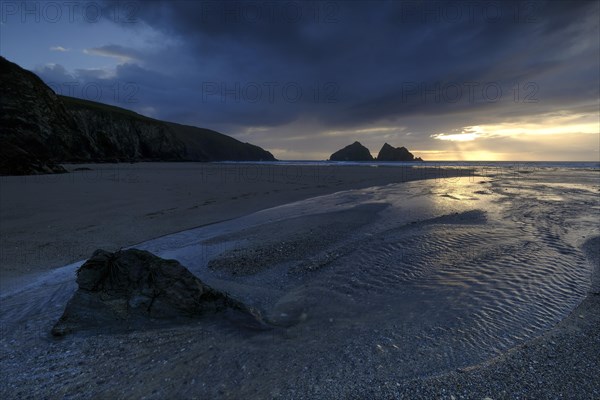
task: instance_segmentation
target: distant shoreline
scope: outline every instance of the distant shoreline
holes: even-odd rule
[[[188,160],[156,161],[151,160],[141,161],[134,161],[83,163],[78,162],[68,163],[60,163],[63,165],[80,165],[129,164],[153,163],[167,164],[171,163],[180,164],[190,163],[197,164],[246,164],[269,165],[304,165],[337,166],[351,165],[360,166],[383,166],[440,167],[463,167],[486,166],[505,166],[509,167],[528,166],[534,166],[546,168],[585,168],[600,169],[600,161],[459,161],[453,160],[431,161],[341,161],[319,160],[279,160],[272,161],[192,161]]]
[[[417,161],[396,161],[390,162],[376,161],[340,161],[318,160],[287,160],[265,161],[200,161],[178,160],[167,161],[151,160],[138,160],[134,161],[103,161],[82,163],[78,162],[64,162],[60,163],[67,171],[55,173],[43,173],[12,175],[0,175],[0,180],[18,177],[32,177],[50,175],[61,175],[76,172],[81,172],[83,167],[91,170],[104,169],[111,166],[117,169],[124,169],[128,165],[156,165],[168,167],[172,165],[252,165],[275,166],[293,166],[336,167],[345,166],[368,167],[386,167],[397,168],[401,167],[416,168],[492,168],[499,170],[508,170],[526,173],[538,169],[554,169],[559,168],[593,170],[600,170],[600,162],[594,161],[576,161],[572,162],[560,161]],[[483,173],[492,173],[490,169]]]

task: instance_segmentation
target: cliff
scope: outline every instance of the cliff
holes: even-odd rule
[[[65,172],[63,168],[56,164],[56,160],[63,159],[73,149],[78,146],[81,138],[77,133],[77,125],[62,103],[50,88],[45,85],[36,75],[0,57],[0,129],[0,174],[17,174]]]
[[[111,157],[121,160],[180,161],[275,161],[273,155],[260,147],[239,141],[233,138],[215,131],[148,118],[128,110],[89,101],[67,97],[61,97],[67,108],[79,122],[86,134],[98,138],[98,152],[102,153],[104,158]]]
[[[257,146],[241,142],[231,137],[210,130],[171,123],[145,117],[129,110],[89,101],[57,95],[36,75],[0,57],[0,84],[2,88],[0,95],[0,175],[17,175],[41,173],[66,172],[58,163],[67,162],[165,161],[274,161],[272,154]]]

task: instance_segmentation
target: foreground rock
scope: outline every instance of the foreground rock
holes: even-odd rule
[[[420,157],[415,158],[413,154],[404,147],[399,147],[395,148],[387,143],[385,143],[382,147],[378,154],[377,159],[379,161],[422,161]]]
[[[151,320],[178,321],[227,310],[235,310],[242,313],[249,320],[253,320],[257,326],[261,324],[259,314],[235,299],[206,285],[175,260],[165,260],[146,251],[131,249],[114,253],[98,250],[92,256],[77,272],[78,290],[68,303],[62,316],[51,331],[54,336],[62,336],[68,333],[95,327],[122,329],[134,329],[144,325]]]
[[[330,161],[372,161],[373,158],[368,148],[367,148],[357,141],[352,144],[347,146],[342,149],[337,151],[330,156]]]

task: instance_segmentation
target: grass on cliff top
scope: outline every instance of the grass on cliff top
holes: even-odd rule
[[[76,109],[84,109],[99,112],[104,112],[118,115],[124,118],[136,119],[164,126],[186,145],[188,156],[196,160],[210,161],[213,160],[241,160],[256,159],[254,153],[264,150],[258,146],[242,142],[230,136],[209,129],[186,125],[150,118],[139,114],[133,111],[118,107],[102,103],[71,97],[59,95],[59,97],[63,102],[67,108]],[[265,155],[266,160],[276,160],[270,158]]]
[[[57,95],[65,105],[70,108],[81,108],[113,113],[115,113],[132,118],[136,118],[154,122],[159,123],[164,123],[164,121],[157,120],[149,117],[147,117],[130,110],[106,104],[78,98],[60,95]]]

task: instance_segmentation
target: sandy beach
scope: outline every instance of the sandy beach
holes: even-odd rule
[[[391,167],[345,166],[340,167],[202,164],[75,165],[93,169],[60,176],[2,178],[2,256],[2,398],[99,398],[372,398],[461,399],[596,398],[600,387],[593,377],[600,366],[598,324],[598,194],[600,187],[597,171],[548,169],[532,171],[452,170]],[[271,328],[265,331],[250,331],[218,316],[179,325],[132,332],[90,331],[56,340],[49,333],[75,289],[74,274],[79,264],[65,265],[86,258],[97,248],[116,250],[130,245],[179,262],[205,282],[262,311]]]
[[[111,164],[65,165],[70,174],[12,177],[0,176],[0,261],[0,282],[16,279],[25,274],[46,270],[89,257],[98,247],[112,251],[164,235],[242,216],[263,209],[333,192],[422,179],[444,180],[458,174],[468,175],[473,173],[439,168],[384,167],[374,168],[358,166],[335,167],[303,165],[200,163],[139,163],[135,164]]]

